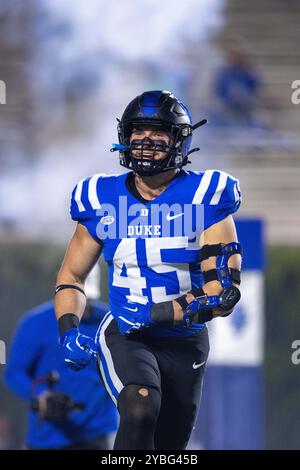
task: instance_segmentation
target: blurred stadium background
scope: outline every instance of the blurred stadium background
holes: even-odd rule
[[[7,351],[15,328],[24,311],[52,297],[55,276],[74,226],[67,213],[71,190],[79,179],[94,173],[117,173],[121,171],[116,154],[109,153],[111,143],[117,141],[116,122],[128,101],[146,89],[170,89],[189,105],[195,120],[207,117],[210,124],[195,134],[194,144],[201,146],[201,153],[193,155],[191,169],[218,168],[239,177],[243,194],[243,202],[237,218],[257,220],[262,224],[263,242],[256,250],[264,251],[264,272],[258,274],[262,291],[257,294],[253,288],[247,302],[252,305],[252,315],[261,315],[253,343],[242,344],[226,360],[226,351],[216,354],[210,365],[244,367],[242,347],[260,348],[250,365],[259,368],[260,378],[249,393],[259,395],[259,405],[244,401],[242,372],[234,377],[235,393],[226,388],[220,373],[216,382],[207,381],[215,394],[201,414],[203,421],[196,429],[191,442],[192,448],[244,448],[248,448],[293,449],[300,447],[299,367],[291,362],[292,342],[300,337],[299,305],[300,227],[300,105],[292,102],[292,83],[300,77],[300,2],[296,0],[166,0],[130,0],[126,2],[97,0],[3,0],[0,5],[0,80],[6,85],[6,101],[2,95],[0,109],[0,339],[6,343]],[[26,407],[0,383],[0,448],[21,448],[24,434]],[[242,62],[253,85],[244,87],[243,78],[234,89],[240,105],[226,95],[234,66]],[[102,296],[107,301],[106,267],[102,264]],[[239,399],[239,422],[230,417]],[[203,438],[220,433],[222,425],[224,435],[215,440]],[[251,414],[256,417],[252,428],[247,423]],[[223,406],[215,417],[211,410]],[[216,342],[226,341],[225,337],[217,335]],[[229,394],[219,400],[225,387]],[[5,366],[0,364],[0,380]],[[238,335],[242,327],[237,327],[233,334]]]

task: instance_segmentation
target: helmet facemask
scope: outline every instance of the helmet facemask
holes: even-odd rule
[[[153,139],[149,137],[145,137],[142,139],[135,139],[131,140],[130,145],[130,154],[133,168],[136,173],[141,174],[152,174],[157,168],[157,163],[167,158],[171,150],[171,146],[166,144],[164,140],[159,140]],[[166,154],[165,157],[159,159],[155,159],[155,156],[159,153],[157,152],[162,152]]]
[[[139,121],[137,122],[125,123],[119,126],[119,142],[121,142],[128,148],[120,152],[120,163],[128,168],[132,168],[134,172],[140,175],[148,176],[161,173],[173,169],[180,168],[185,164],[181,154],[182,142],[181,127],[172,125],[171,126],[161,122],[154,123],[153,121],[149,122],[143,122]],[[130,141],[130,136],[135,128],[152,129],[158,129],[169,134],[172,140],[169,145],[163,140],[146,137],[142,139],[135,139]],[[163,158],[155,159],[156,152],[167,152]],[[134,156],[132,151],[139,150],[138,156]]]

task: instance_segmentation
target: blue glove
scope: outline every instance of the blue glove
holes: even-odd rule
[[[151,325],[155,323],[151,320],[151,307],[149,303],[145,304],[136,303],[130,302],[126,302],[123,306],[119,308],[116,315],[114,315],[117,321],[119,329],[122,334],[129,334],[141,329],[151,326]]]
[[[64,335],[60,336],[60,343],[63,348],[65,357],[64,361],[68,367],[72,369],[77,371],[82,369],[88,365],[92,359],[96,359],[97,355],[97,348],[95,343],[93,339],[80,333],[77,328],[70,328]]]

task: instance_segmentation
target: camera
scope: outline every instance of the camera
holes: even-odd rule
[[[68,395],[60,391],[53,391],[53,385],[61,379],[57,371],[51,371],[48,375],[41,377],[33,382],[32,391],[31,409],[39,414],[39,419],[48,420],[58,423],[68,419],[68,413],[75,411],[80,411],[84,409],[84,404],[76,402]],[[41,410],[39,400],[36,395],[36,386],[45,382],[48,386],[49,394],[45,399],[46,399],[45,409]]]

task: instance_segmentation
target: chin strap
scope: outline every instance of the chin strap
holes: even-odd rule
[[[200,127],[206,124],[207,123],[207,119],[203,119],[192,126],[192,129],[195,130]]]
[[[197,147],[192,149],[187,153],[187,157],[188,156],[193,153],[201,150],[200,149],[200,148]],[[189,160],[188,163],[191,163]]]
[[[200,127],[206,124],[207,122],[207,120],[205,119],[203,119],[192,126],[192,129],[195,130]],[[197,147],[192,149],[187,153],[187,157],[193,153],[196,152],[200,151],[200,149],[201,148]],[[192,162],[188,160],[187,163],[192,163]]]

